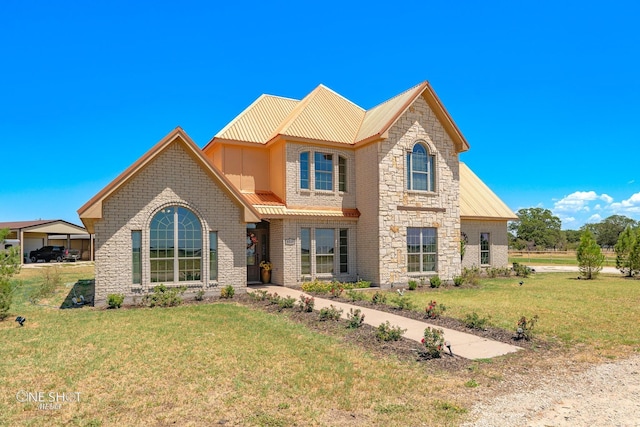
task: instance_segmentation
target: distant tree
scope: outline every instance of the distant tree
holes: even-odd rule
[[[515,233],[517,239],[528,242],[538,248],[555,248],[560,244],[561,226],[561,220],[556,216],[554,216],[550,210],[541,208],[529,208],[525,209],[520,209],[517,214],[519,220],[509,223],[509,230]]]
[[[590,231],[586,230],[582,234],[580,243],[577,248],[577,258],[581,275],[587,279],[593,279],[598,275],[602,268],[605,258],[601,251],[601,249]]]
[[[566,238],[568,244],[574,243],[577,244],[581,241],[580,240],[581,234],[582,232],[578,230],[566,230],[564,231]]]
[[[592,224],[586,224],[581,228],[584,230],[590,230],[594,235],[597,242],[601,247],[608,248],[614,247],[618,240],[619,235],[622,233],[627,226],[635,227],[638,225],[637,221],[622,215],[612,215],[598,223]]]
[[[629,277],[633,276],[635,270],[638,270],[638,266],[635,263],[635,257],[632,257],[632,252],[637,239],[637,231],[630,226],[627,226],[619,236],[614,248],[616,255],[616,266],[625,276]]]
[[[7,250],[0,250],[0,321],[7,317],[12,302],[13,292],[13,287],[9,279],[20,270],[20,255],[17,247],[12,247]],[[9,229],[0,229],[0,243],[4,242],[5,239],[9,233]]]

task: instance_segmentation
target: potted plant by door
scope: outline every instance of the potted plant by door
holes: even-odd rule
[[[271,276],[272,264],[268,261],[263,261],[259,264],[261,271],[261,280],[263,284],[266,284],[271,282]]]

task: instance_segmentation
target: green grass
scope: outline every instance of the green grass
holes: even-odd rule
[[[525,285],[519,286],[520,278],[513,277],[509,278],[483,279],[479,288],[452,288],[414,292],[405,292],[422,312],[432,299],[447,307],[446,316],[463,319],[465,315],[476,311],[481,317],[490,317],[490,324],[508,330],[515,330],[519,316],[531,317],[537,314],[540,318],[534,332],[545,339],[570,344],[585,344],[596,350],[618,352],[622,346],[640,350],[640,293],[640,281],[615,275],[600,275],[596,280],[577,280],[578,273],[538,273],[523,280]]]
[[[450,402],[452,408],[463,408],[455,395],[451,396],[451,384],[463,384],[463,380],[449,376],[429,375],[423,366],[394,359],[374,357],[333,337],[318,334],[284,316],[266,313],[229,302],[213,304],[185,305],[173,308],[102,310],[89,307],[60,309],[75,281],[91,278],[92,270],[85,268],[61,268],[62,284],[53,296],[33,306],[25,297],[42,282],[37,269],[24,269],[18,280],[22,284],[16,295],[11,315],[24,315],[28,321],[20,328],[11,318],[1,322],[0,371],[0,425],[213,425],[223,422],[232,425],[340,425],[349,422],[359,425],[456,425],[465,412],[442,407],[438,402]],[[65,403],[60,410],[40,411],[35,402],[17,402],[16,393],[39,392],[80,393],[80,402]]]
[[[575,251],[555,252],[538,252],[516,251],[509,251],[509,263],[515,262],[528,265],[565,265],[578,266],[577,258]],[[616,263],[616,257],[614,252],[604,251],[605,259],[603,266],[615,267]]]

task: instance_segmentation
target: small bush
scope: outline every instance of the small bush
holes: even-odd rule
[[[265,301],[267,298],[268,292],[265,290],[256,290],[254,291],[249,293],[250,298],[251,298],[255,301]]]
[[[168,288],[163,284],[161,284],[154,287],[151,293],[145,295],[142,300],[143,304],[149,307],[168,307],[181,305],[183,301],[181,296],[186,290],[185,286]]]
[[[521,340],[519,339],[524,339],[528,341],[533,337],[533,330],[538,320],[538,316],[534,315],[533,317],[527,320],[525,316],[521,317],[517,324],[516,335],[516,339]]]
[[[301,289],[305,292],[310,293],[322,294],[326,294],[330,292],[332,286],[332,282],[324,282],[317,280],[310,282],[306,282],[301,285]]]
[[[109,308],[114,309],[116,309],[121,307],[124,300],[124,295],[122,294],[109,294],[107,297],[107,301]]]
[[[376,291],[373,295],[371,301],[374,304],[382,304],[386,303],[387,299],[387,294],[383,292],[379,291]]]
[[[331,284],[330,291],[329,291],[332,298],[335,298],[340,297],[343,292],[345,288],[343,284],[337,281],[332,281]]]
[[[56,292],[57,287],[61,285],[60,269],[56,266],[52,267],[43,268],[40,275],[42,282],[39,286],[32,290],[28,298],[33,303],[37,302],[38,300],[52,296]]]
[[[348,289],[347,291],[346,289],[346,296],[352,301],[361,301],[365,299],[365,296],[363,292],[352,289]]]
[[[319,320],[324,321],[329,320],[333,320],[335,321],[340,320],[343,310],[337,308],[332,305],[331,304],[329,308],[326,307],[321,309],[319,313]]]
[[[277,303],[280,311],[286,308],[293,308],[296,302],[295,298],[294,298],[290,296],[286,296],[288,297],[283,297],[279,299]]]
[[[300,299],[298,303],[298,306],[301,312],[312,312],[314,307],[315,301],[313,297],[309,297],[304,295],[300,295]]]
[[[371,287],[371,282],[369,281],[364,280],[360,279],[352,284],[352,287],[355,288],[361,289],[363,288],[367,288]]]
[[[408,289],[411,290],[416,290],[418,286],[418,282],[414,280],[410,280],[408,283]]]
[[[362,313],[360,309],[353,310],[353,308],[349,308],[351,309],[347,315],[347,319],[348,323],[347,327],[351,329],[359,328],[364,322],[365,315]]]
[[[204,300],[204,296],[205,292],[203,289],[201,289],[196,292],[195,299],[197,301],[202,301]]]
[[[463,321],[466,327],[471,329],[484,330],[487,323],[488,323],[489,319],[484,317],[480,317],[476,312],[466,315]]]
[[[10,280],[0,280],[0,321],[8,317],[11,304],[12,304],[14,289],[9,281]]]
[[[424,331],[423,337],[421,341],[425,349],[422,353],[422,357],[433,358],[440,358],[443,349],[444,343],[443,331],[440,329],[429,327],[427,327]]]
[[[462,273],[463,283],[473,286],[477,286],[479,284],[480,276],[480,269],[477,267],[470,268],[464,268]]]
[[[430,287],[433,288],[439,288],[441,284],[441,280],[437,274],[429,279],[430,281]]]
[[[464,278],[461,276],[455,276],[453,279],[454,286],[459,287],[464,283]]]
[[[439,304],[434,300],[432,300],[426,308],[425,310],[427,318],[434,319],[438,318],[443,314],[446,309],[446,306]]]
[[[533,270],[531,268],[523,264],[515,263],[513,263],[513,270],[516,276],[527,278]]]
[[[222,288],[221,291],[220,297],[226,299],[230,299],[234,297],[235,291],[234,287],[231,285],[229,285]]]
[[[397,291],[398,295],[394,296],[393,300],[392,301],[396,306],[398,309],[403,310],[410,310],[416,307],[415,306],[414,304],[408,297],[404,295],[404,290],[399,290]]]
[[[383,341],[398,341],[406,331],[406,329],[403,329],[398,326],[391,326],[389,321],[386,322],[379,325],[376,331],[376,336],[378,340]]]

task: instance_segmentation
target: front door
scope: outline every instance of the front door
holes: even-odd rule
[[[246,241],[247,245],[246,253],[247,271],[247,283],[260,282],[260,269],[259,265],[261,261],[268,261],[268,229],[264,228],[248,228]]]

